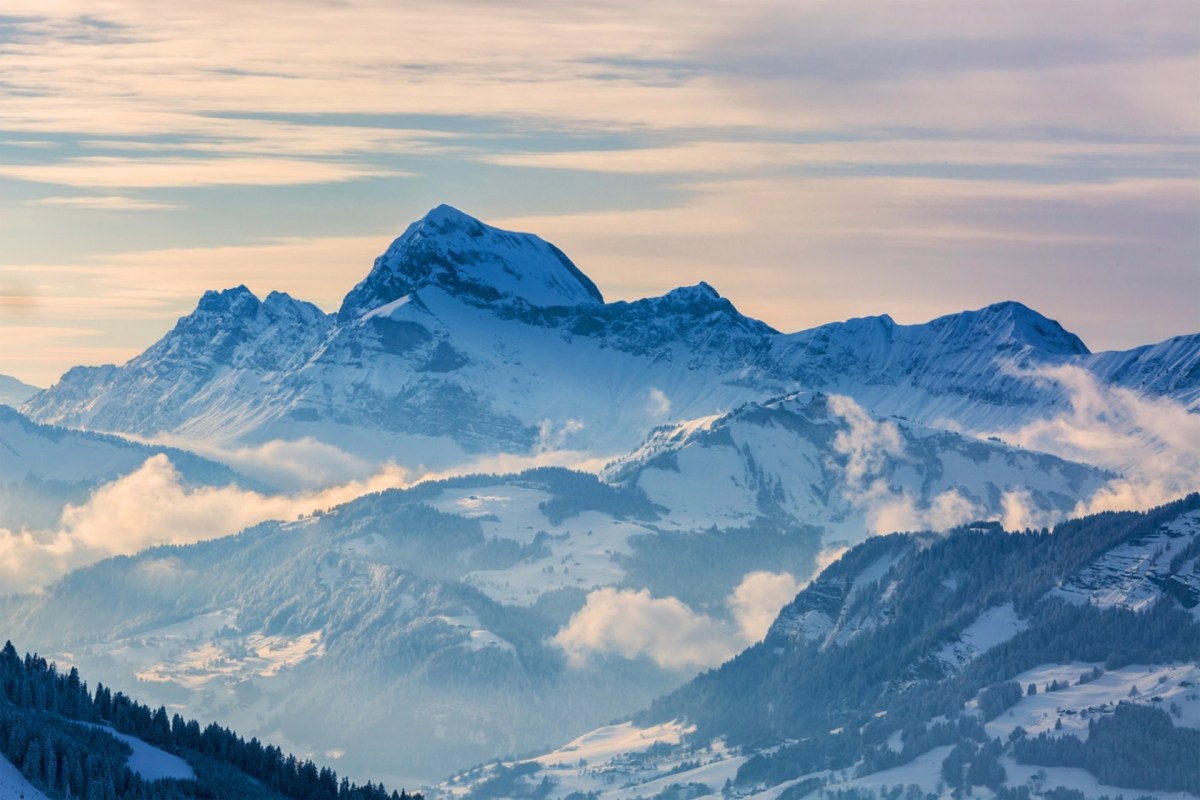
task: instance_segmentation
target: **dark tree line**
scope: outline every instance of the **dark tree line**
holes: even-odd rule
[[[151,785],[129,770],[126,763],[132,749],[101,729],[83,726],[45,713],[29,713],[11,706],[0,705],[0,750],[29,781],[53,798],[70,797],[86,800],[114,800],[118,798],[136,798],[140,800],[171,800],[187,797],[173,781],[158,781]]]
[[[1043,766],[1081,767],[1109,785],[1200,794],[1200,731],[1175,726],[1166,712],[1156,708],[1121,702],[1112,715],[1091,720],[1086,741],[1074,736],[1042,734],[1014,742],[1013,751],[1018,762]]]
[[[51,797],[90,800],[171,800],[189,798],[278,797],[303,800],[421,800],[421,795],[386,790],[382,784],[353,784],[327,767],[318,768],[311,760],[301,760],[253,737],[249,741],[214,723],[202,728],[198,722],[168,715],[164,706],[154,710],[100,684],[92,693],[75,668],[64,674],[54,664],[36,655],[19,656],[11,641],[0,652],[0,750],[31,782]],[[108,726],[187,760],[196,769],[197,781],[160,780],[148,783],[125,766],[130,748],[100,728],[77,723]]]
[[[989,721],[996,718],[1006,710],[1019,702],[1024,693],[1019,684],[1012,680],[985,688],[980,692],[978,704],[984,720]]]

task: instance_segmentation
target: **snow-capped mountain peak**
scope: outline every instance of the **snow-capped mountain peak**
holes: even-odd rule
[[[298,300],[283,292],[273,291],[261,300],[243,284],[236,287],[219,291],[209,290],[203,294],[193,314],[180,320],[180,324],[187,322],[195,322],[200,319],[218,317],[230,320],[253,320],[262,315],[264,322],[275,322],[281,320],[311,322],[313,317],[325,316],[319,309],[310,303]]]
[[[732,318],[742,319],[742,315],[736,310],[733,304],[708,283],[703,281],[691,286],[686,286],[673,289],[658,299],[658,310],[663,313],[676,312],[685,312],[687,316],[700,318],[716,312],[724,314]],[[770,327],[755,320],[752,325],[754,329],[769,333],[775,333]]]
[[[204,353],[206,363],[231,365],[253,363],[266,368],[276,368],[292,354],[284,349],[264,347],[264,342],[277,339],[280,322],[289,330],[307,331],[306,339],[321,335],[328,326],[329,317],[313,304],[296,300],[285,293],[272,292],[262,301],[243,284],[230,289],[205,292],[193,313],[179,320],[173,332],[135,360],[145,360],[148,356],[195,362],[195,354]]]
[[[597,287],[559,249],[532,234],[509,232],[486,224],[444,203],[410,225],[375,262],[370,274],[347,295],[337,317],[343,323],[428,286],[435,286],[477,306],[515,300],[536,307],[599,305],[604,301]]]
[[[157,343],[125,365],[71,370],[55,387],[24,400],[24,410],[36,421],[152,436],[161,431],[242,443],[314,437],[374,461],[400,457],[415,464],[447,466],[471,452],[527,453],[547,444],[541,430],[571,430],[570,448],[615,455],[637,445],[653,426],[725,413],[745,402],[806,390],[844,394],[874,414],[979,432],[1010,431],[1066,408],[1065,390],[1034,381],[1021,371],[1073,363],[1115,384],[1194,405],[1197,401],[1196,336],[1126,353],[1088,355],[1082,342],[1053,321],[1013,301],[915,324],[901,324],[886,315],[860,318],[786,335],[742,313],[705,282],[678,288],[656,297],[606,303],[595,286],[560,250],[534,235],[500,230],[444,205],[412,224],[378,259],[334,315],[279,293],[260,300],[245,286],[205,294],[197,308]],[[371,434],[346,439],[344,426]]]
[[[944,337],[962,341],[963,346],[973,346],[981,340],[1006,348],[1033,347],[1045,354],[1070,355],[1085,355],[1090,352],[1082,340],[1062,327],[1057,321],[1048,318],[1019,302],[1010,300],[996,303],[975,311],[968,311],[940,318],[931,322],[930,327],[937,329]]]
[[[197,312],[228,313],[240,316],[256,313],[262,302],[244,285],[224,290],[208,290],[202,296],[197,306]]]

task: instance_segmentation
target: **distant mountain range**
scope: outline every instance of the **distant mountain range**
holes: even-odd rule
[[[0,632],[117,687],[331,760],[355,777],[409,786],[498,756],[545,746],[650,707],[636,722],[595,734],[622,764],[650,764],[620,737],[653,729],[674,742],[691,723],[683,752],[667,745],[653,767],[597,772],[640,787],[633,793],[682,800],[723,791],[689,764],[722,755],[716,773],[830,730],[863,727],[856,710],[887,711],[959,680],[1011,636],[1045,630],[1041,611],[1092,596],[1093,604],[1167,608],[1164,593],[1195,609],[1194,560],[1194,502],[1146,520],[1098,517],[1079,524],[1103,546],[1054,526],[1119,477],[1112,464],[1086,464],[1008,444],[1004,433],[1065,414],[1075,400],[1069,387],[1040,377],[1066,366],[1102,390],[1194,412],[1200,407],[1200,333],[1124,352],[1094,353],[1057,323],[1014,301],[907,326],[876,316],[785,335],[745,316],[704,282],[640,301],[611,303],[561,251],[533,235],[505,232],[442,205],[406,229],[332,314],[277,292],[260,300],[244,287],[209,293],[164,338],[123,366],[77,367],[14,411],[0,407],[0,534],[31,539],[22,529],[54,528],[59,511],[154,458],[168,460],[191,490],[230,485],[269,494],[272,488],[187,451],[130,442],[161,435],[218,453],[282,442],[316,444],[370,464],[477,474],[427,481],[192,545],[159,547],[76,570],[37,594],[0,598]],[[494,768],[464,776],[447,791],[522,797],[534,768],[518,775]],[[776,781],[730,774],[729,796],[800,797],[800,774]],[[886,760],[875,739],[848,738],[846,753],[825,759],[821,781],[858,769],[848,755]],[[537,767],[563,797],[612,787],[573,778],[544,758]],[[903,753],[924,707],[881,735]],[[593,465],[596,474],[560,468],[506,469],[552,459]],[[1045,647],[1023,670],[1044,670],[1061,657]],[[879,669],[839,658],[869,647]],[[799,595],[809,577],[847,548],[854,548]],[[1141,536],[1167,514],[1183,528]],[[987,682],[954,687],[968,704]],[[586,775],[565,749],[551,757]],[[675,789],[663,768],[691,776]],[[687,683],[748,647],[735,661]]]
[[[1003,516],[1015,493],[1038,514],[1065,515],[1079,495],[1103,484],[1110,475],[1083,465],[906,423],[855,418],[854,424],[896,431],[896,447],[847,484],[850,453],[838,454],[835,443],[854,429],[821,395],[750,406],[683,432],[669,428],[606,473],[606,479],[555,467],[511,475],[456,478],[368,496],[304,520],[262,524],[238,536],[184,547],[157,548],[76,571],[38,595],[0,599],[0,618],[13,635],[51,654],[61,653],[112,685],[133,685],[151,702],[184,703],[196,714],[219,716],[244,729],[265,731],[296,750],[344,754],[345,768],[393,783],[411,774],[435,777],[466,764],[563,738],[644,705],[707,662],[599,646],[587,665],[573,665],[560,640],[593,592],[604,588],[673,600],[725,629],[737,627],[730,599],[753,573],[807,576],[830,540],[864,538],[873,509],[863,498],[880,480],[895,492],[870,501],[901,505],[915,528]],[[731,634],[716,659],[735,653],[746,641]],[[348,704],[365,709],[350,717],[339,712]]]
[[[887,316],[853,320],[786,335],[743,315],[706,283],[675,290],[661,297],[606,304],[597,288],[562,252],[535,236],[499,230],[444,205],[411,226],[376,261],[368,276],[350,291],[335,314],[277,292],[260,301],[244,287],[205,294],[195,311],[144,353],[122,366],[78,367],[22,407],[36,421],[145,436],[167,433],[227,444],[311,437],[377,460],[392,458],[441,468],[483,453],[531,453],[554,447],[617,455],[634,448],[653,426],[730,410],[742,403],[802,390],[844,393],[875,412],[969,431],[1002,430],[1061,409],[1062,393],[1019,376],[1015,370],[1068,363],[1086,369],[1106,384],[1175,399],[1193,409],[1200,403],[1200,334],[1124,352],[1095,354],[1057,323],[1013,301],[937,319],[923,325],[897,325]]]
[[[41,389],[24,383],[10,376],[0,375],[0,405],[6,405],[16,407],[21,405]]]

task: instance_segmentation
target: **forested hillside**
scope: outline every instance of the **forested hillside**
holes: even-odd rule
[[[214,722],[204,727],[177,714],[170,716],[163,706],[155,710],[100,684],[92,692],[74,667],[64,674],[51,662],[32,654],[21,658],[10,641],[0,654],[0,752],[35,786],[51,798],[85,798],[89,800],[171,800],[191,798],[326,800],[419,800],[421,795],[387,790],[380,784],[357,785],[331,771],[255,739],[247,740]],[[160,764],[160,769],[132,764],[133,744]],[[174,777],[154,778],[146,773],[173,773]],[[175,769],[161,769],[161,763],[180,765]]]
[[[872,538],[844,554],[783,609],[763,641],[663,698],[629,722],[600,728],[549,754],[482,767],[443,785],[448,794],[485,798],[758,798],[762,800],[972,797],[1018,798],[1195,797],[1200,787],[1200,493],[1146,512],[1105,512],[1042,529],[1010,532],[993,523],[978,523],[943,534],[907,533]]]

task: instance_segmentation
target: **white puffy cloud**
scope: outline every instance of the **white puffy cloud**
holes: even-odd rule
[[[798,580],[788,572],[776,573],[765,571],[756,571],[746,575],[728,599],[728,605],[743,640],[747,644],[760,640],[766,633],[782,607],[792,600],[807,582]]]
[[[1016,372],[1029,379],[1057,385],[1066,392],[1070,407],[1063,413],[1001,434],[1009,442],[1117,471],[1122,474],[1076,505],[1073,514],[1078,515],[1108,510],[1143,509],[1169,501],[1200,488],[1200,415],[1189,413],[1183,405],[1167,398],[1151,398],[1127,388],[1104,386],[1093,374],[1079,367],[1067,365]]]
[[[1011,430],[985,432],[980,435],[996,435],[1013,444],[1114,471],[1120,475],[1077,503],[1070,517],[1105,511],[1143,509],[1171,501],[1200,488],[1200,417],[1170,398],[1152,398],[1127,388],[1106,386],[1082,366],[1060,365],[1025,369],[1009,368],[1016,376],[1046,384],[1049,390],[1062,390],[1067,400],[1065,411]],[[923,529],[944,530],[988,515],[986,509],[953,488],[923,504],[909,492],[890,488],[886,476],[894,461],[906,461],[903,439],[894,423],[874,419],[849,397],[830,396],[830,409],[848,425],[835,439],[833,449],[841,460],[830,462],[843,471],[842,495],[854,506],[863,510],[870,533]],[[1068,516],[1036,508],[1029,490],[1014,486],[1001,495],[1002,523],[1007,530],[1048,527]]]
[[[833,450],[845,458],[843,470],[846,493],[858,496],[868,496],[886,490],[886,486],[881,486],[879,476],[893,459],[905,459],[903,439],[897,426],[890,421],[873,419],[853,398],[840,395],[830,395],[827,400],[830,411],[844,420],[848,427],[838,432],[833,443]]]
[[[986,513],[983,508],[956,489],[951,489],[934,497],[923,515],[925,526],[934,530],[946,530],[980,518]]]
[[[833,442],[833,450],[841,459],[830,459],[830,465],[842,474],[841,493],[851,505],[864,511],[868,531],[873,534],[926,529],[945,530],[979,518],[985,510],[954,487],[934,497],[924,505],[907,490],[892,488],[887,477],[895,464],[909,461],[898,425],[890,421],[873,419],[854,399],[839,395],[829,395],[829,410],[844,421],[847,427],[839,431]]]
[[[543,419],[538,424],[538,440],[534,449],[536,453],[549,453],[561,451],[572,436],[585,428],[585,423],[577,419],[569,418],[559,424],[549,419]]]
[[[284,491],[309,491],[346,483],[366,480],[383,468],[396,472],[398,468],[380,465],[356,456],[334,445],[309,437],[292,440],[274,439],[261,444],[227,447],[203,440],[169,434],[160,434],[149,438],[133,436],[129,438],[151,444],[180,448],[226,464],[242,474]]]
[[[1001,500],[1002,517],[1001,523],[1006,531],[1023,531],[1029,529],[1049,528],[1062,519],[1062,514],[1037,508],[1028,489],[1016,488],[1003,493]]]
[[[666,418],[670,415],[672,404],[669,397],[661,390],[652,386],[649,390],[649,397],[646,408],[648,412],[656,418]]]
[[[633,590],[604,587],[590,593],[585,604],[551,640],[576,665],[585,663],[591,654],[610,654],[630,659],[647,657],[665,669],[684,670],[716,666],[763,637],[783,606],[794,598],[806,583],[789,574],[760,571],[747,574],[726,601],[732,621],[697,612],[675,597],[655,598],[647,589]]]
[[[138,470],[96,489],[85,504],[65,507],[57,530],[0,530],[0,585],[10,592],[35,590],[68,571],[113,555],[130,554],[160,544],[185,544],[226,535],[269,519],[288,519],[343,503],[363,494],[406,485],[407,473],[391,464],[366,479],[301,493],[267,495],[232,486],[189,488],[165,454],[149,457]]]
[[[665,669],[681,669],[716,665],[726,659],[731,651],[730,629],[722,622],[696,612],[675,597],[654,598],[648,590],[620,590],[606,586],[590,593],[584,607],[551,640],[566,652],[572,663],[583,663],[591,653],[615,654],[627,658],[649,657]]]
[[[834,563],[838,560],[850,549],[849,546],[843,543],[830,543],[825,545],[817,555],[815,561],[814,569],[808,581],[804,582],[804,587],[823,572],[826,568]]]

